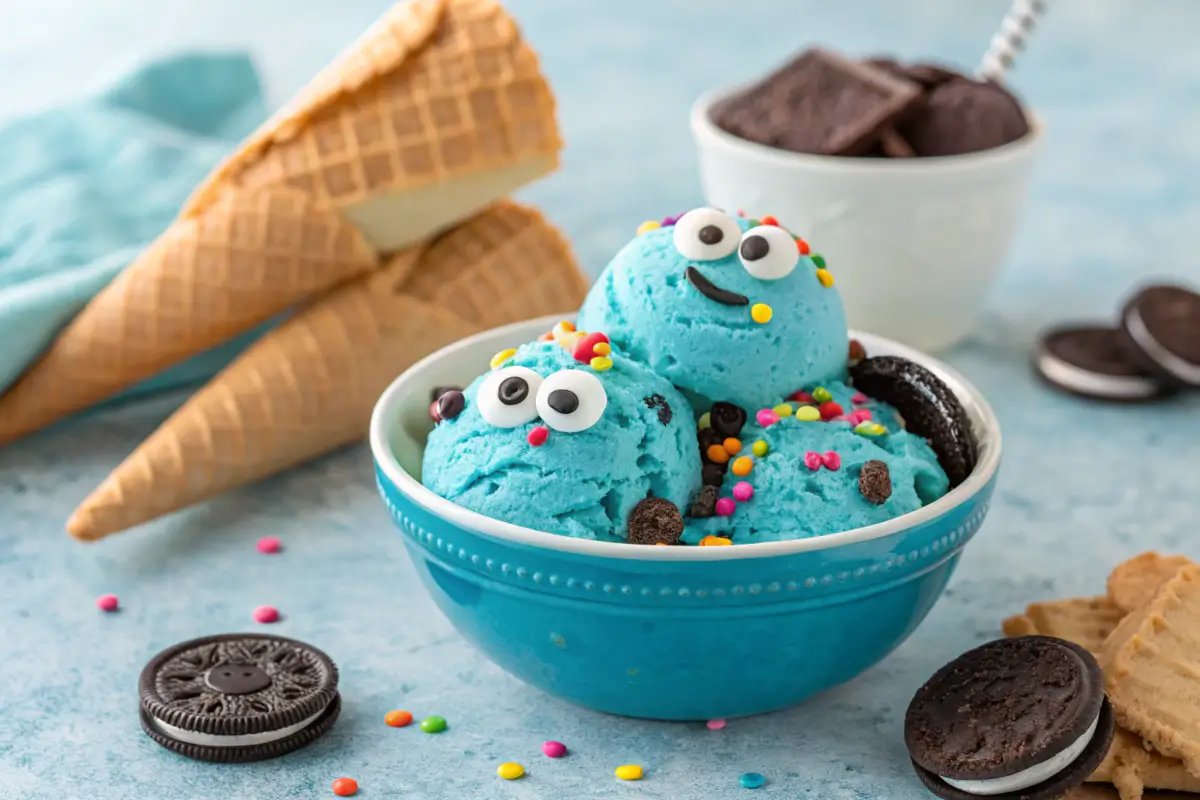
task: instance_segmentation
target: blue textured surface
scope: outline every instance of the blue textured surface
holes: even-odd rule
[[[976,341],[948,358],[992,399],[1006,432],[1006,463],[987,523],[966,552],[948,594],[904,647],[860,678],[794,710],[707,730],[701,726],[635,722],[578,710],[507,677],[457,636],[427,598],[375,491],[368,453],[356,448],[159,524],[88,548],[67,540],[60,527],[73,506],[168,413],[178,397],[147,401],[67,424],[0,452],[0,792],[4,800],[126,800],[140,798],[287,800],[330,797],[329,784],[341,774],[358,778],[363,798],[667,798],[687,800],[744,796],[737,777],[750,770],[766,775],[765,797],[841,800],[928,798],[905,758],[900,733],[904,706],[915,687],[951,656],[999,633],[999,620],[1035,598],[1097,592],[1115,561],[1146,548],[1187,549],[1200,511],[1200,402],[1192,398],[1146,408],[1105,408],[1048,393],[1030,379],[1025,361],[1036,325],[1065,316],[1107,316],[1134,281],[1168,274],[1200,282],[1193,227],[1200,210],[1200,59],[1191,35],[1200,25],[1200,7],[1189,0],[1160,0],[1149,12],[1115,0],[1059,1],[1013,80],[1037,105],[1051,133],[1024,229]],[[1003,11],[1003,2],[829,2],[747,0],[719,8],[684,0],[585,2],[512,0],[558,88],[569,147],[563,171],[525,195],[552,210],[593,268],[603,264],[643,218],[696,203],[699,193],[685,122],[689,103],[705,86],[760,71],[807,41],[823,40],[857,52],[887,50],[973,60]],[[0,110],[12,114],[83,95],[139,59],[182,46],[254,47],[277,104],[384,8],[383,0],[173,3],[40,1],[8,4],[0,31],[0,75]],[[285,617],[273,630],[320,644],[342,665],[346,706],[335,732],[309,750],[272,763],[233,767],[192,765],[156,748],[137,729],[136,673],[156,650],[192,635],[251,628],[250,610],[261,602],[278,605]],[[452,727],[437,737],[382,725],[382,714],[394,707],[444,715]],[[531,774],[520,782],[501,783],[493,770],[507,759],[522,761]],[[102,617],[91,603],[103,591],[121,595],[126,611]],[[634,786],[613,780],[615,765],[644,763],[647,777]],[[288,549],[270,560],[254,553],[256,538],[281,535]],[[737,681],[740,665],[720,662],[696,679]],[[572,755],[554,762],[537,753],[548,737],[567,743]]]

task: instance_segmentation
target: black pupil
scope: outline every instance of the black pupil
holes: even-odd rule
[[[706,245],[715,245],[722,241],[724,234],[720,227],[713,225],[706,225],[700,229],[697,235],[700,242]]]
[[[547,399],[547,403],[551,409],[561,414],[570,414],[577,410],[579,406],[579,398],[574,392],[562,389],[551,391]]]
[[[517,405],[524,401],[527,397],[529,392],[529,388],[526,380],[520,377],[510,377],[502,381],[498,389],[498,398],[504,405]]]
[[[749,261],[755,261],[763,258],[770,252],[770,245],[764,237],[757,235],[752,235],[743,240],[740,247],[740,253],[743,258]]]

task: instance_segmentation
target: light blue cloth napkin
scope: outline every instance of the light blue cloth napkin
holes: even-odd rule
[[[188,194],[210,169],[265,117],[265,104],[256,71],[247,55],[184,55],[146,65],[97,98],[0,125],[0,392],[7,388],[78,311],[174,219]],[[227,364],[261,329],[171,369],[126,392],[122,397],[203,381]]]

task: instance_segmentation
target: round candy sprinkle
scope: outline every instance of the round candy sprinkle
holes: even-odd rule
[[[867,403],[869,399],[865,394],[859,392],[852,395],[851,400],[852,404],[861,405]]]
[[[751,311],[751,316],[754,322],[761,324],[767,324],[773,317],[773,309],[768,305],[759,303],[752,306]]]
[[[102,611],[109,613],[117,611],[119,607],[119,602],[117,596],[110,594],[106,594],[97,598],[95,602],[96,607]]]
[[[822,462],[825,467],[830,470],[838,470],[841,466],[841,457],[836,451],[826,451],[821,457]]]
[[[613,364],[612,360],[606,356],[595,356],[590,361],[591,368],[597,371],[605,371],[612,368]]]
[[[276,537],[267,536],[260,539],[256,544],[256,548],[259,553],[266,554],[277,554],[281,549],[281,541]]]
[[[818,409],[821,419],[826,420],[830,420],[843,414],[843,409],[841,405],[833,401],[828,401],[820,404]]]
[[[819,469],[822,465],[822,459],[819,453],[812,451],[807,451],[804,457],[804,463],[807,468],[814,471]]]
[[[819,254],[812,254],[811,259],[816,266],[820,269],[824,269],[827,267],[825,258]]]
[[[796,239],[798,250],[801,255],[809,255],[811,249],[808,243],[804,240],[800,238]]]
[[[709,730],[722,730],[726,725],[726,719],[712,719],[707,722],[706,725]]]
[[[253,618],[256,622],[267,624],[277,622],[280,616],[278,610],[272,606],[260,606],[255,608],[252,614]]]
[[[454,389],[449,389],[439,396],[436,402],[438,419],[441,420],[448,420],[456,418],[462,413],[465,408],[465,397],[461,391]]]
[[[727,546],[732,545],[732,541],[728,538],[711,535],[703,537],[699,543],[699,546]]]
[[[333,781],[332,790],[335,795],[344,797],[356,795],[358,789],[358,784],[354,779],[346,777],[342,777]]]
[[[566,755],[567,749],[563,743],[556,741],[548,741],[543,743],[542,747],[542,751],[547,757],[554,758],[560,758]]]
[[[728,437],[722,442],[722,446],[729,455],[733,456],[740,452],[742,448],[742,443],[738,438]]]
[[[772,215],[767,215],[762,217],[759,221],[759,225],[770,226],[774,226],[778,228],[779,224],[776,218]]]
[[[778,422],[780,417],[771,409],[765,408],[759,410],[756,414],[756,422],[763,427],[768,427]]]
[[[812,393],[813,398],[819,403],[823,403],[831,401],[833,399],[831,394],[825,387],[817,387]]]
[[[736,502],[733,498],[725,497],[717,500],[715,511],[718,516],[731,516],[734,512],[736,508]]]
[[[595,344],[592,349],[595,354],[599,356],[607,356],[611,354],[612,349],[610,343],[602,341]]]
[[[870,437],[874,437],[879,436],[887,432],[886,428],[878,423],[870,421],[864,421],[855,426],[855,433]]]
[[[440,422],[442,421],[438,407],[438,403],[436,400],[430,403],[428,414],[430,418],[436,423]]]
[[[860,341],[853,339],[849,341],[849,361],[853,363],[859,362],[867,358],[867,353],[864,347]],[[863,402],[867,402],[864,398]]]
[[[419,724],[420,729],[426,733],[433,734],[442,732],[447,729],[447,722],[443,717],[434,715],[423,719]]]
[[[834,286],[835,281],[831,273],[824,269],[818,269],[816,274],[821,285],[826,288],[830,288]]]
[[[643,776],[643,770],[641,766],[637,765],[622,765],[615,769],[615,775],[619,780],[627,781],[640,780]]]
[[[801,404],[815,404],[816,402],[812,395],[802,390],[797,390],[788,396],[787,400]]]
[[[395,727],[405,727],[411,724],[413,720],[413,716],[410,712],[402,710],[394,710],[387,713],[385,717],[385,722],[388,726]]]
[[[535,426],[527,435],[527,442],[534,447],[539,447],[545,444],[548,439],[548,429],[543,426]]]
[[[504,780],[515,780],[525,776],[525,771],[522,765],[514,762],[507,762],[499,765],[497,769],[497,775]]]
[[[756,789],[762,787],[766,782],[765,778],[761,773],[744,773],[739,779],[739,782],[742,787],[748,789]]]
[[[660,222],[653,220],[647,220],[639,225],[636,230],[636,235],[640,236],[652,230],[662,227]]]
[[[745,481],[741,481],[734,485],[732,492],[734,499],[739,502],[745,502],[749,500],[753,497],[754,491],[753,486],[749,483]]]
[[[793,407],[789,404],[784,403],[776,406],[771,410],[781,418],[784,418],[792,416],[794,411]]]
[[[709,460],[718,464],[724,464],[730,459],[730,455],[722,445],[718,444],[713,444],[707,448],[706,455]]]
[[[749,475],[753,468],[753,460],[747,456],[742,456],[735,459],[730,467],[735,476],[744,477]]]
[[[699,430],[703,430],[711,428],[711,412],[705,412],[700,417],[697,424]]]
[[[751,449],[754,455],[760,458],[764,457],[769,451],[769,446],[767,442],[762,440],[758,440],[753,443]]]
[[[508,348],[497,353],[493,356],[490,362],[490,366],[493,370],[497,368],[506,361],[511,358],[516,354],[516,348]]]
[[[796,419],[805,422],[814,422],[821,420],[821,415],[818,408],[810,405],[805,405],[796,410],[795,415]]]

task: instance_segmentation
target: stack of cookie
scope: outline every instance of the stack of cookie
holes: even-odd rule
[[[1041,336],[1033,357],[1034,368],[1046,382],[1057,389],[1088,398],[1112,401],[1135,402],[1163,398],[1179,391],[1200,389],[1200,295],[1188,288],[1172,285],[1154,285],[1140,289],[1121,309],[1118,325],[1069,325],[1050,329]]]
[[[1089,783],[1112,783],[1122,800],[1139,800],[1147,789],[1200,793],[1200,566],[1185,557],[1145,553],[1119,565],[1108,578],[1107,595],[1034,603],[1023,614],[1004,620],[1003,629],[1007,636],[1047,635],[1071,641],[1095,655],[1103,669],[1105,689],[1118,724],[1108,755],[1089,778]]]

